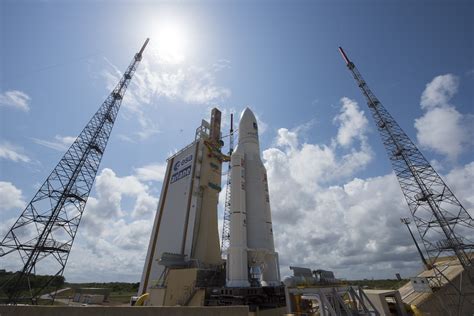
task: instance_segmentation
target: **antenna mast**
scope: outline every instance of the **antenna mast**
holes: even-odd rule
[[[436,267],[436,260],[441,256],[456,256],[472,281],[471,271],[474,253],[474,242],[468,239],[474,237],[474,223],[471,216],[423,155],[373,93],[354,64],[340,46],[339,51],[367,101],[368,106],[371,112],[396,175],[429,259],[429,265],[439,271]],[[444,277],[435,271],[440,286]]]
[[[35,303],[36,297],[40,295],[46,287],[56,287],[54,281],[62,277],[86,203],[97,173],[104,152],[124,95],[139,63],[142,59],[142,54],[150,39],[146,39],[139,52],[135,54],[131,63],[116,86],[73,143],[50,174],[0,243],[0,258],[17,251],[24,265],[21,271],[17,272],[9,282],[13,285],[8,298],[9,302],[14,303],[27,299]],[[39,288],[32,289],[30,279],[37,273],[51,273],[55,273],[52,277],[47,279]],[[25,292],[29,292],[29,296],[25,296]],[[53,303],[55,292],[52,298]]]

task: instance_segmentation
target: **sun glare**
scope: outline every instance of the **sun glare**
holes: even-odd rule
[[[154,26],[152,41],[153,41],[159,57],[164,61],[168,63],[174,64],[183,62],[186,58],[189,50],[189,44],[190,38],[184,23],[179,23],[179,21],[165,21]]]

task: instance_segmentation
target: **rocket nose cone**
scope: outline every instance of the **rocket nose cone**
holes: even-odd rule
[[[242,113],[240,118],[239,127],[239,143],[242,143],[244,141],[249,141],[253,139],[253,142],[258,142],[258,127],[256,118],[252,111],[247,107]]]
[[[255,116],[251,110],[251,109],[247,107],[241,114],[239,126],[239,129],[244,128],[249,128],[257,130],[258,128],[257,121]]]

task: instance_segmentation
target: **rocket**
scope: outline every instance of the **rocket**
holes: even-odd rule
[[[278,255],[275,251],[270,208],[267,173],[261,159],[259,144],[257,120],[250,109],[246,108],[242,113],[239,124],[239,132],[238,145],[231,157],[231,192],[230,209],[231,213],[230,222],[230,244],[228,250],[226,280],[226,287],[273,286],[280,286],[280,277]]]

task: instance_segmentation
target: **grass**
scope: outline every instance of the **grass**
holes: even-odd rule
[[[132,292],[128,293],[120,293],[122,294],[115,293],[111,293],[111,294],[108,299],[108,303],[111,305],[129,304],[131,296],[137,295],[136,294],[136,292]]]
[[[347,280],[344,282],[350,285],[359,286],[363,288],[370,289],[386,289],[395,290],[402,286],[404,284],[408,282],[409,282],[409,280],[403,279],[400,281],[396,279],[384,279],[380,280]]]
[[[51,300],[49,300],[39,299],[38,301],[38,305],[47,305],[51,306]],[[62,302],[58,302],[60,301],[55,300],[53,305],[56,306],[64,306],[67,305]]]

